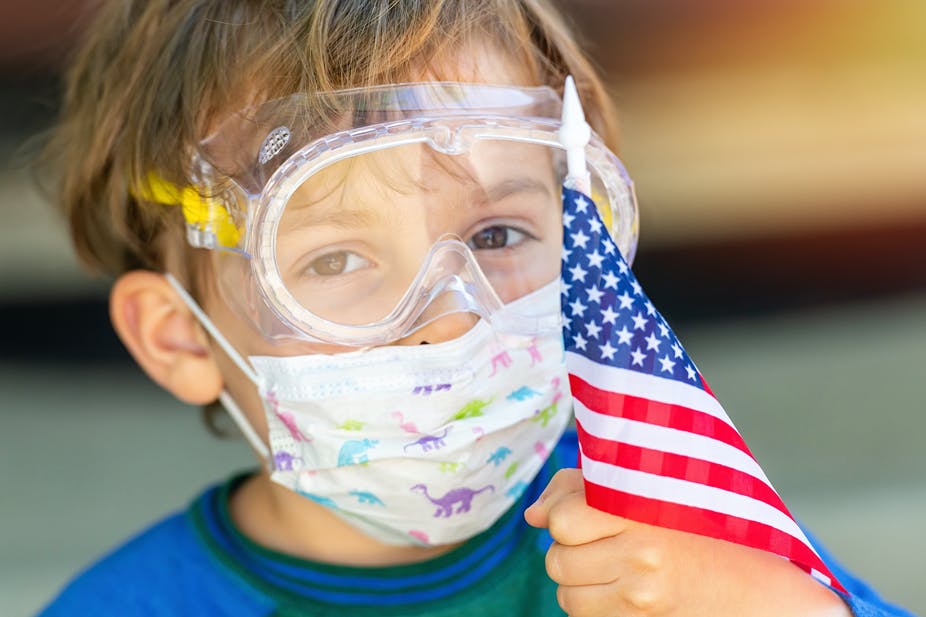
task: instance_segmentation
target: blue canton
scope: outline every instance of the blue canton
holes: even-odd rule
[[[580,192],[563,188],[563,215],[564,231],[561,279],[563,302],[564,342],[566,350],[583,355],[594,362],[675,380],[704,389],[697,369],[664,319],[647,297],[610,236],[592,200]]]

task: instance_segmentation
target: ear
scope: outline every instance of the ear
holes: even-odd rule
[[[222,375],[209,348],[207,337],[183,301],[164,276],[153,272],[138,270],[123,274],[116,282],[110,294],[110,316],[117,334],[140,366],[154,381],[184,402],[201,405],[211,403],[217,399],[223,387]]]

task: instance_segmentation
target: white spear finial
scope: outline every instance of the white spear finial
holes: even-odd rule
[[[586,164],[585,149],[591,138],[591,130],[585,117],[572,75],[566,77],[563,94],[563,105],[561,127],[558,132],[559,141],[567,152],[567,177],[564,184],[568,187],[586,193],[590,192],[590,176]]]

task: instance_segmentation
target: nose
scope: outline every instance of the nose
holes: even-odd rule
[[[396,345],[410,345],[433,344],[449,341],[458,338],[470,330],[479,320],[478,316],[471,313],[461,312],[441,316],[407,336],[395,342]]]

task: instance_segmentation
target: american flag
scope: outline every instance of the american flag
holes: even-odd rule
[[[565,354],[574,402],[587,502],[594,508],[639,522],[699,534],[769,551],[788,559],[824,583],[842,590],[789,512],[718,401],[660,313],[654,308],[610,237],[590,197],[564,187],[562,281]]]

